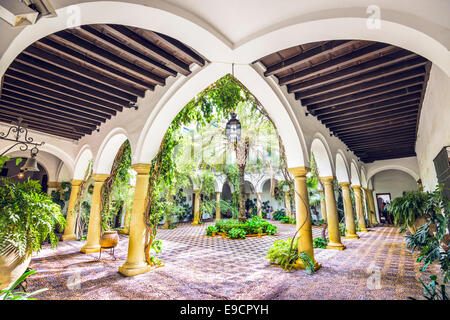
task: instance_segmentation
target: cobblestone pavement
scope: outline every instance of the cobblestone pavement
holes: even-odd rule
[[[270,264],[265,255],[275,240],[292,237],[296,227],[275,222],[278,227],[278,235],[236,240],[207,237],[204,230],[208,224],[197,226],[186,224],[172,230],[159,230],[157,237],[163,241],[163,250],[158,257],[162,259],[164,266],[148,273],[132,277],[125,277],[118,273],[118,267],[125,262],[128,243],[128,236],[121,236],[116,252],[116,261],[105,251],[101,261],[96,261],[99,253],[83,254],[79,251],[84,243],[80,241],[61,242],[56,249],[45,248],[31,260],[31,268],[37,271],[29,280],[28,289],[49,288],[46,292],[37,295],[38,299],[243,299],[404,299],[410,297],[421,298],[421,286],[416,278],[420,276],[424,280],[430,273],[419,272],[420,265],[406,248],[403,236],[398,234],[398,229],[391,227],[377,227],[366,233],[360,233],[360,240],[342,239],[347,248],[343,251],[327,249],[315,249],[315,258],[323,267],[311,276],[303,270],[288,272]],[[314,226],[313,237],[321,236],[322,229]]]

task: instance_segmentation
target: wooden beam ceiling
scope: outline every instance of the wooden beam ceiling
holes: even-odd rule
[[[377,42],[357,40],[336,40],[310,43],[275,52],[257,61],[266,67],[265,76],[274,76],[278,81],[280,86],[286,86],[289,93],[293,93],[302,106],[307,107],[308,113],[316,117],[336,136],[340,138],[363,162],[411,156],[415,155],[415,144],[418,118],[429,75],[431,64],[428,60],[409,51],[390,45]]]
[[[25,124],[31,129],[66,138],[76,140],[97,130],[102,124],[127,108],[134,106],[138,99],[144,97],[147,90],[153,91],[157,86],[164,86],[168,77],[180,74],[187,76],[191,73],[190,66],[195,63],[201,67],[206,63],[204,58],[181,42],[162,34],[147,30],[119,25],[96,24],[61,31],[41,39],[31,45],[18,56],[9,67],[3,78],[0,99],[0,122],[11,123],[21,116]]]

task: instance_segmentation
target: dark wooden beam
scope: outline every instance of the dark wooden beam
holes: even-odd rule
[[[83,67],[65,59],[63,59],[58,56],[54,54],[49,53],[34,46],[29,46],[23,53],[32,57],[46,62],[54,65],[58,67],[80,76],[96,81],[100,83],[114,88],[136,96],[145,97],[145,90],[139,89],[134,86],[128,85],[126,82],[118,81],[109,77],[104,76],[100,73],[93,71],[90,69]]]
[[[11,91],[3,89],[0,101],[8,101],[14,103],[29,105],[34,108],[39,112],[41,111],[48,114],[53,114],[65,116],[78,121],[95,126],[98,126],[102,123],[98,120],[94,120],[90,115],[79,112],[48,103],[43,102],[37,99],[21,95]]]
[[[374,117],[371,119],[364,119],[355,121],[351,120],[338,122],[332,125],[326,125],[330,128],[333,128],[333,130],[338,130],[342,128],[348,128],[363,127],[367,125],[371,125],[377,123],[388,121],[395,119],[401,119],[406,117],[408,118],[417,117],[417,110],[408,110],[390,115],[383,115],[378,117]]]
[[[406,137],[398,139],[394,139],[382,141],[377,141],[370,142],[362,141],[361,143],[357,144],[348,144],[347,146],[353,150],[354,151],[356,150],[369,151],[373,149],[382,149],[386,148],[386,149],[395,147],[403,144],[407,144],[407,147],[410,148],[411,144],[415,142],[415,138],[414,136],[412,137]]]
[[[170,47],[175,51],[179,51],[197,64],[202,67],[205,65],[205,60],[199,55],[191,49],[179,41],[175,39],[169,37],[163,34],[155,32],[148,30],[144,30],[140,29],[137,31],[133,30],[140,35],[145,38],[145,33],[147,32],[152,34],[157,40],[162,42],[166,45]]]
[[[363,135],[356,135],[348,137],[344,137],[340,136],[340,138],[345,144],[349,144],[361,142],[361,143],[366,142],[374,141],[387,140],[392,139],[393,137],[397,138],[398,137],[415,137],[415,131],[411,129],[403,130],[399,130],[393,129],[393,131],[389,132],[379,133],[381,134]]]
[[[89,113],[99,117],[110,119],[111,115],[115,115],[116,111],[101,107],[91,103],[68,96],[59,93],[54,91],[44,89],[44,88],[27,83],[13,78],[6,74],[3,82],[3,86],[8,86],[8,88],[13,88],[23,94],[30,95],[34,97],[60,105],[77,108],[81,111]]]
[[[56,129],[63,131],[81,134],[91,134],[92,130],[72,125],[54,119],[50,119],[40,116],[35,115],[37,114],[25,112],[22,110],[17,110],[17,108],[11,108],[7,107],[4,103],[0,102],[0,114],[3,114],[18,118],[21,117],[28,122],[37,122],[44,123],[48,125],[52,125]]]
[[[357,93],[367,92],[371,89],[376,89],[389,86],[404,81],[421,78],[424,78],[425,71],[425,67],[420,67],[415,69],[406,71],[370,81],[361,83],[341,89],[322,94],[317,95],[313,97],[307,98],[303,98],[301,94],[295,94],[296,99],[301,99],[302,105],[307,105],[321,102]]]
[[[43,38],[33,44],[35,46],[50,53],[57,55],[68,61],[70,61],[75,64],[80,65],[111,78],[125,83],[128,85],[137,87],[140,90],[154,90],[156,84],[152,81],[147,81],[143,79],[135,77],[130,74],[114,68],[108,65],[98,61],[74,50],[47,38]]]
[[[19,71],[28,72],[37,77],[41,77],[48,81],[55,81],[59,84],[68,88],[73,88],[100,99],[102,99],[122,105],[127,105],[130,101],[137,102],[137,97],[136,96],[90,79],[78,75],[64,69],[25,55],[18,56],[13,64],[15,69],[15,64],[18,63],[17,67]]]
[[[177,72],[137,51],[132,49],[126,45],[108,36],[101,32],[102,28],[102,25],[96,25],[92,26],[82,26],[78,29],[72,29],[71,32],[76,35],[96,45],[99,43],[103,45],[101,47],[113,54],[118,55],[132,63],[140,63],[142,67],[143,67],[150,71],[156,69],[166,75],[176,76]]]
[[[367,115],[384,113],[397,110],[409,106],[414,106],[418,105],[419,101],[418,99],[405,99],[406,101],[401,103],[384,105],[377,105],[373,106],[369,105],[356,109],[352,109],[349,111],[342,111],[342,112],[316,117],[320,120],[327,123],[331,123],[335,121],[335,120],[340,121],[340,119],[351,118],[356,118]]]
[[[412,108],[410,107],[406,107],[392,111],[384,113],[372,114],[368,114],[364,116],[360,117],[347,117],[343,119],[335,119],[332,121],[328,121],[325,123],[329,126],[341,126],[349,124],[354,124],[358,123],[369,122],[385,118],[396,116],[401,114],[412,113],[417,114],[418,106]]]
[[[346,141],[346,139],[357,137],[366,138],[370,136],[370,137],[377,136],[382,136],[390,134],[391,135],[400,134],[406,132],[414,132],[415,128],[410,127],[412,126],[404,126],[396,125],[394,126],[389,126],[381,128],[376,127],[376,128],[369,129],[363,132],[343,133],[337,133],[339,138]]]
[[[103,111],[109,110],[114,111],[122,111],[122,107],[104,100],[99,99],[65,87],[57,85],[54,83],[48,82],[41,78],[35,77],[25,73],[19,72],[10,68],[7,75],[12,78],[28,83],[33,86],[37,86],[51,91],[69,96],[73,98],[81,100],[97,105],[103,109]]]
[[[412,72],[418,75],[426,72],[424,66],[427,62],[427,60],[421,57],[416,57],[411,59],[378,69],[359,75],[325,85],[306,90],[292,90],[293,86],[288,86],[288,93],[298,93],[303,98],[309,98],[321,94],[329,92],[370,81],[385,77],[396,75],[400,77],[403,73],[408,75],[408,72]]]
[[[331,73],[309,80],[304,81],[300,83],[293,85],[287,87],[292,92],[299,90],[304,90],[327,84],[341,80],[373,71],[385,66],[391,65],[412,58],[417,57],[417,55],[408,51],[401,51],[395,52],[366,62]]]
[[[386,93],[381,94],[367,98],[333,106],[326,108],[322,108],[319,110],[314,109],[308,106],[308,110],[310,110],[313,115],[321,115],[328,114],[333,112],[339,112],[346,111],[352,108],[359,107],[374,103],[378,103],[390,100],[397,97],[406,96],[413,93],[419,93],[422,89],[421,85],[411,87],[397,90]]]
[[[26,121],[27,128],[42,133],[54,135],[73,140],[77,140],[81,138],[83,135],[79,134],[75,134],[64,132],[58,130],[53,127],[43,123],[38,122],[30,122]],[[17,117],[15,117],[7,115],[2,115],[0,119],[0,122],[4,122],[5,123],[10,124],[13,122],[17,122]]]
[[[273,65],[268,66],[263,75],[267,77],[297,66],[309,61],[312,58],[318,55],[328,54],[336,50],[349,46],[353,42],[346,40],[335,40],[333,41],[329,41],[322,45],[300,53],[292,57],[283,60]]]
[[[420,76],[410,79],[401,81],[385,86],[375,88],[360,92],[355,93],[347,92],[347,95],[338,98],[326,100],[322,102],[315,103],[319,98],[304,99],[307,101],[301,105],[306,105],[313,110],[318,110],[323,109],[353,101],[359,100],[359,101],[382,94],[386,94],[390,92],[405,88],[415,88],[412,86],[419,85],[415,89],[421,90],[424,77]]]
[[[101,25],[103,33],[110,35],[123,42],[128,45],[138,48],[144,53],[146,52],[150,54],[166,64],[166,65],[180,73],[186,76],[191,73],[188,65],[168,53],[160,48],[156,46],[152,43],[144,39],[126,27],[121,25]]]
[[[279,84],[284,85],[296,83],[308,78],[324,73],[333,69],[340,68],[344,66],[367,58],[373,56],[374,58],[387,51],[392,49],[393,47],[387,44],[381,43],[374,43],[374,44],[364,47],[360,49],[330,60],[326,62],[319,64],[283,77],[279,78]]]
[[[93,45],[89,42],[68,32],[60,32],[47,36],[51,39],[74,50],[86,55],[91,58],[113,67],[125,73],[129,73],[138,78],[153,84],[161,85],[165,85],[165,79],[149,71],[139,67],[134,64],[127,61],[100,48]]]
[[[372,162],[378,160],[386,160],[400,158],[417,156],[415,152],[409,152],[398,155],[391,155],[379,156],[375,157],[361,158],[363,162],[367,163]]]
[[[353,126],[346,126],[342,128],[334,127],[329,127],[330,130],[334,132],[338,135],[345,132],[345,133],[357,131],[361,131],[366,132],[366,129],[367,130],[379,127],[381,128],[382,130],[383,126],[396,125],[395,121],[399,121],[399,120],[406,125],[406,124],[410,124],[414,121],[416,121],[416,119],[417,115],[404,115],[406,116],[401,116],[393,118],[388,120],[384,120],[379,122],[373,122],[369,124],[361,124]]]

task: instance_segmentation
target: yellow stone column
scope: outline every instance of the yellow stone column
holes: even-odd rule
[[[81,180],[71,180],[71,191],[68,206],[66,219],[67,223],[65,228],[64,233],[61,237],[61,241],[65,241],[76,240],[77,238],[75,231],[76,222],[77,214],[74,210],[76,204],[78,199],[78,195],[80,188],[80,186],[83,181]]]
[[[101,189],[103,185],[105,180],[108,178],[109,174],[94,174],[93,179],[95,180],[92,198],[91,205],[90,215],[89,220],[88,232],[86,244],[81,248],[81,253],[87,253],[98,252],[100,249],[101,223]]]
[[[148,189],[150,164],[135,164],[131,166],[136,172],[136,181],[132,211],[131,216],[129,238],[127,260],[123,265],[119,267],[119,272],[126,276],[132,276],[147,272],[151,269],[145,260],[145,230],[144,213],[146,204],[146,200]]]
[[[361,190],[361,186],[359,185],[355,185],[351,187],[354,190],[355,198],[356,215],[359,228],[361,229],[361,232],[368,232],[365,222],[363,207]]]
[[[193,220],[192,225],[199,225],[200,223],[200,189],[195,189],[194,192],[195,196],[194,209],[194,216]]]
[[[341,186],[342,190],[342,194],[344,207],[345,217],[346,230],[346,234],[345,238],[348,239],[359,239],[359,237],[356,232],[355,220],[351,201],[350,192],[350,188],[349,190],[350,183],[348,182],[342,182],[338,184]]]
[[[326,206],[324,192],[323,190],[319,190],[319,194],[320,193],[322,197],[320,203],[321,212],[322,218],[323,219],[326,221],[327,221],[327,217]]]
[[[220,204],[221,200],[221,194],[220,190],[218,193],[216,190],[216,215],[215,220],[216,222],[220,220],[221,218],[221,208]]]
[[[378,221],[376,215],[374,201],[373,194],[373,190],[371,189],[367,189],[367,194],[369,207],[370,213],[370,218],[368,219],[371,219],[372,223],[374,226],[378,224]]]
[[[329,176],[325,177],[319,177],[324,186],[325,202],[326,207],[328,228],[329,236],[329,242],[326,248],[331,249],[344,250],[345,246],[342,244],[340,235],[339,226],[339,219],[337,211],[336,203],[333,184],[334,178],[333,176]]]
[[[124,222],[124,226],[120,231],[121,234],[129,234],[130,223],[132,210],[132,201],[130,201],[127,205],[125,213]],[[130,187],[129,190],[129,195],[134,197],[134,187]]]
[[[311,217],[308,196],[308,192],[306,182],[307,178],[306,175],[310,168],[302,167],[297,167],[295,168],[289,168],[288,171],[294,176],[295,190],[296,223],[296,227],[298,231],[297,235],[298,243],[298,252],[307,252],[315,262],[315,268],[316,270],[322,266],[314,260],[314,251],[312,237]],[[305,268],[304,264],[299,259],[295,265],[300,268]]]
[[[262,192],[258,192],[256,193],[257,197],[257,213],[258,217],[261,217],[262,219],[262,203],[261,198]]]

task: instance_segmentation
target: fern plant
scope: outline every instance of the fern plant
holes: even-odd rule
[[[59,242],[54,231],[56,225],[61,232],[66,223],[63,215],[62,215],[60,206],[52,202],[51,198],[46,194],[41,192],[41,186],[37,181],[29,180],[22,183],[16,183],[8,179],[3,179],[0,188],[0,254],[7,250],[10,250],[11,246],[17,248],[19,256],[23,257],[39,251],[43,242],[49,238],[52,248]]]
[[[267,254],[267,258],[274,264],[280,265],[284,270],[290,271],[298,260],[302,261],[308,274],[312,274],[315,270],[315,265],[314,261],[310,255],[305,252],[298,253],[298,241],[293,241],[289,238],[285,240],[278,240],[274,242],[272,246],[269,250]]]
[[[396,225],[401,224],[401,228],[400,232],[404,232],[408,226],[414,230],[415,230],[414,225],[417,218],[424,216],[424,212],[426,203],[428,200],[430,194],[418,191],[408,191],[410,192],[405,192],[403,196],[399,197],[393,199],[388,208],[389,211],[393,214],[394,218],[394,222]]]
[[[0,299],[3,300],[37,300],[34,298],[30,298],[30,297],[45,291],[48,290],[45,288],[41,289],[31,292],[24,292],[16,291],[16,289],[26,278],[32,274],[36,273],[35,272],[34,270],[31,270],[26,272],[7,289],[0,290]]]

